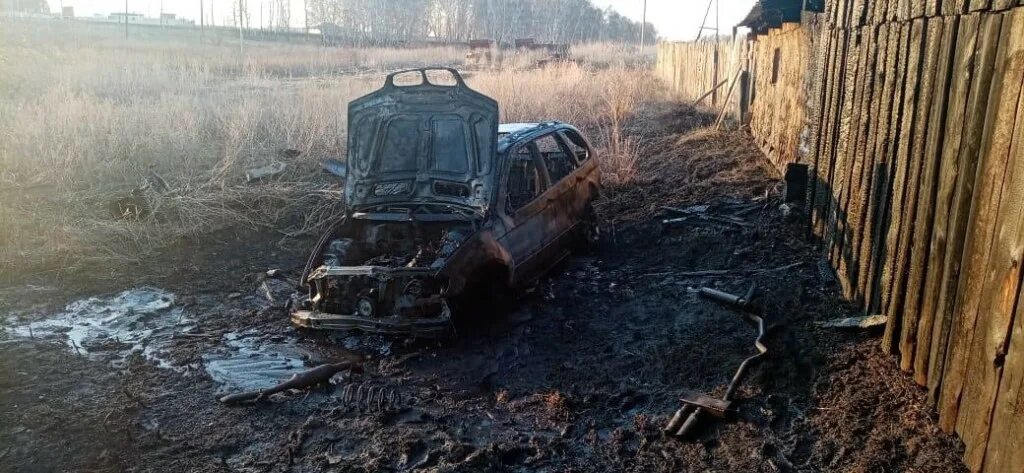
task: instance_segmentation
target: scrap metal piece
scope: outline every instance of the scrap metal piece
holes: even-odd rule
[[[267,177],[279,174],[285,170],[287,166],[285,163],[279,161],[275,161],[270,164],[260,167],[248,169],[245,173],[246,182],[252,182]]]
[[[699,293],[703,296],[717,302],[732,306],[738,309],[745,310],[748,308],[756,288],[752,285],[746,294],[742,296],[735,295],[707,287],[703,287],[699,289]]]
[[[339,401],[348,408],[361,412],[374,413],[395,411],[402,407],[402,396],[395,388],[363,382],[346,384],[340,391]]]
[[[335,363],[321,365],[306,371],[294,375],[288,380],[268,389],[231,394],[219,398],[220,402],[226,404],[236,404],[246,402],[259,402],[274,394],[293,389],[302,389],[325,383],[338,372],[350,369],[357,369],[364,358],[353,354],[343,361]]]
[[[702,409],[711,415],[717,418],[724,418],[734,411],[733,401],[715,398],[711,396],[696,392],[689,391],[685,391],[680,400],[684,405]]]
[[[686,405],[677,412],[663,430],[669,435],[680,437],[688,437],[693,434],[704,416],[711,416],[721,418],[733,410],[733,400],[735,393],[751,366],[761,361],[769,351],[763,340],[766,332],[764,320],[759,313],[761,309],[751,302],[757,288],[753,284],[745,295],[740,296],[704,287],[699,290],[700,295],[744,311],[746,319],[756,324],[758,331],[754,344],[758,353],[747,358],[741,363],[722,398],[718,399],[703,395],[686,395],[681,401]]]
[[[874,315],[836,319],[823,322],[816,322],[816,325],[828,328],[872,328],[886,325],[888,318],[885,314],[874,314]]]

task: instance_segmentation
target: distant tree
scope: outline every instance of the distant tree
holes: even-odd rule
[[[0,3],[3,11],[13,12],[27,14],[50,14],[50,9],[47,0],[2,0]]]
[[[327,41],[354,44],[384,44],[429,39],[449,41],[466,41],[472,39],[494,39],[501,43],[509,43],[518,38],[532,38],[540,42],[576,43],[598,41],[639,42],[641,25],[610,9],[602,10],[594,6],[590,0],[307,0],[310,23],[320,25]],[[645,34],[647,42],[652,43],[657,39],[656,30],[648,23]]]

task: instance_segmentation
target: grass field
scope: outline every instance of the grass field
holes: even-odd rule
[[[94,30],[5,23],[0,30],[0,269],[0,278],[142,258],[150,251],[182,238],[232,226],[276,228],[285,237],[314,231],[340,209],[340,188],[318,172],[323,158],[344,157],[346,103],[380,86],[385,71],[412,66],[460,64],[465,51],[455,47],[408,49],[349,49],[275,43],[247,43],[243,57],[236,43],[200,44],[188,38],[154,36],[123,38],[117,30]],[[613,182],[632,179],[639,137],[622,129],[642,100],[660,97],[665,93],[647,71],[633,66],[644,61],[630,48],[591,44],[577,49],[581,63],[540,69],[512,67],[466,72],[470,86],[499,100],[504,121],[560,120],[576,124],[603,150],[606,178]],[[110,203],[153,181],[154,174],[168,184],[166,189],[149,188],[139,197],[150,210],[144,219],[126,220],[113,217]],[[247,184],[243,171],[277,160],[287,163],[287,171],[268,182]],[[300,150],[299,157],[282,157],[283,150]]]

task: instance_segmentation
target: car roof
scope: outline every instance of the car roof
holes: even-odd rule
[[[564,129],[568,129],[575,130],[575,128],[567,124],[556,121],[548,121],[550,122],[532,123],[509,123],[499,124],[498,129],[499,138],[498,147],[498,152],[502,153],[508,150],[512,146],[519,142],[532,139],[540,135],[553,131]]]

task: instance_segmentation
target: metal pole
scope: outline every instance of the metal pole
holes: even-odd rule
[[[243,21],[243,10],[244,0],[238,0],[238,27],[240,47],[240,61],[244,56],[244,48]]]
[[[204,0],[200,0],[200,17],[201,37],[200,41],[202,44],[205,40],[205,19],[204,4]]]
[[[643,0],[643,8],[641,28],[640,35],[640,49],[642,54],[645,43],[645,34],[646,18],[647,0]]]
[[[125,38],[127,39],[128,37],[128,0],[125,0],[125,14],[123,19],[125,24],[124,27]]]

